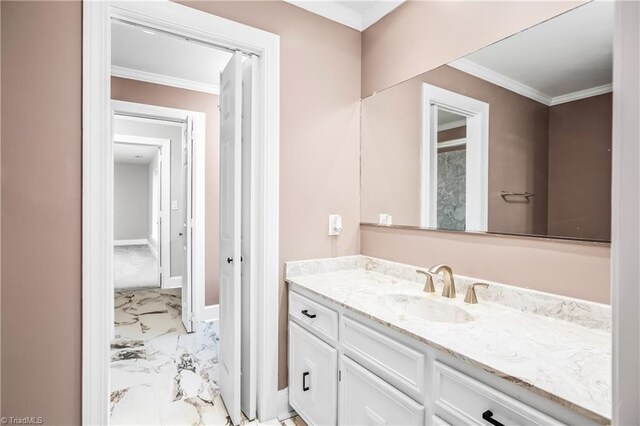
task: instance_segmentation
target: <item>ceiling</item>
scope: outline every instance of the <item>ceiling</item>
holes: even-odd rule
[[[114,163],[121,164],[131,164],[144,165],[149,164],[154,157],[158,152],[159,148],[155,146],[127,144],[123,143],[114,143]]]
[[[363,31],[381,19],[403,3],[406,0],[357,0],[345,1],[323,0],[284,0],[287,2],[294,5],[334,21],[355,29],[359,31]]]
[[[611,91],[612,75],[612,57],[614,22],[614,2],[604,1],[595,1],[572,10],[564,14],[480,50],[450,64],[457,68],[549,105],[553,105],[581,98]]]
[[[442,109],[438,109],[438,113],[437,117],[438,121],[438,130],[441,131],[459,127],[466,125],[466,117]]]
[[[160,33],[147,30],[136,26],[114,21],[112,25],[112,75],[163,84],[211,93],[219,93],[219,81],[220,73],[231,57],[232,53]]]

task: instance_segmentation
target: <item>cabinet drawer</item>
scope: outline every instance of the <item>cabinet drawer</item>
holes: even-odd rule
[[[434,365],[434,412],[453,424],[481,425],[487,426],[491,423],[483,419],[483,413],[490,411],[493,419],[505,425],[557,425],[561,422],[497,390],[435,360]]]
[[[407,396],[353,361],[343,355],[340,362],[341,379],[340,386],[340,413],[339,424],[344,426],[361,425],[424,425],[424,408]]]
[[[364,366],[414,398],[420,400],[422,399],[425,391],[425,355],[362,324],[343,316],[341,326],[341,338],[345,353]]]
[[[433,415],[432,418],[431,425],[434,426],[451,426],[451,425],[443,420],[443,419],[436,415]]]
[[[290,320],[289,325],[289,403],[306,422],[311,425],[336,425],[337,397],[337,351]]]
[[[290,292],[289,309],[289,315],[305,328],[335,343],[338,338],[338,313],[307,298],[295,292]]]

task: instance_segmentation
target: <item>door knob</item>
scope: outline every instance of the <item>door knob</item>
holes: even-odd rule
[[[229,264],[233,262],[233,258],[229,258],[228,256],[227,260],[227,264],[228,262]]]

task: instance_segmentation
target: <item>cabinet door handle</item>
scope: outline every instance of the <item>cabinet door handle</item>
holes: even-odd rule
[[[302,378],[303,391],[305,392],[309,390],[310,389],[307,385],[306,383],[306,379],[309,375],[311,373],[307,372],[304,372]]]
[[[302,310],[301,313],[309,318],[316,318],[316,315],[314,314],[310,314],[309,315],[308,310]]]
[[[493,414],[491,410],[487,410],[482,414],[482,418],[486,421],[492,425],[497,426],[505,426],[504,424],[498,421],[493,418]]]

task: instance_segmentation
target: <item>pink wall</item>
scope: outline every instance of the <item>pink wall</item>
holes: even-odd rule
[[[458,58],[568,10],[584,2],[580,0],[576,1],[458,1],[447,0],[443,1],[410,1],[405,3],[377,23],[365,30],[362,35],[362,96],[365,97],[375,91],[379,91]]]
[[[420,226],[420,167],[422,119],[421,95],[420,82],[416,80],[401,84],[362,100],[361,127],[361,217],[363,222],[378,223],[378,215],[382,213],[392,215],[393,224],[413,225]]]
[[[543,238],[519,237],[500,235],[402,229],[361,225],[361,250],[362,254],[423,267],[444,263],[452,266],[455,273],[472,277],[603,303],[610,303],[610,244],[566,241]]]
[[[81,424],[81,88],[81,4],[68,2],[3,2],[1,31],[2,103],[1,189],[2,203],[2,303],[1,307],[2,371],[2,416],[42,416],[48,424]]]
[[[495,232],[534,234],[546,234],[547,226],[548,107],[540,103],[448,66],[441,66],[364,99],[362,103],[361,181],[361,207],[363,222],[376,223],[379,212],[392,214],[394,224],[420,226],[420,164],[422,117],[421,94],[424,82],[474,98],[490,104],[489,123],[488,230]],[[527,191],[537,194],[529,203],[506,203],[499,194],[501,190],[514,191]]]
[[[590,239],[610,240],[611,234],[612,118],[612,93],[601,95],[550,107],[549,111],[549,231],[551,235],[577,236]]]
[[[112,99],[155,105],[201,112],[206,113],[205,136],[206,134],[205,149],[206,163],[205,180],[205,304],[210,305],[218,304],[218,281],[219,261],[218,257],[219,201],[218,193],[219,183],[219,121],[218,96],[210,94],[132,80],[112,77],[111,81],[112,87]]]

